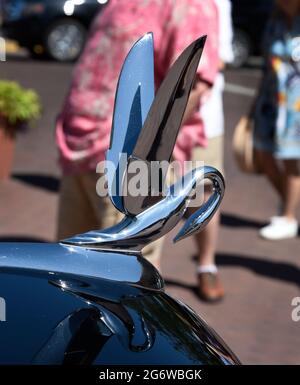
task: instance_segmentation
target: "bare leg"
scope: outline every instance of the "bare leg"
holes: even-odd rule
[[[198,265],[210,265],[215,264],[215,253],[217,245],[218,232],[219,228],[220,214],[218,210],[209,223],[204,229],[204,230],[194,236],[197,244],[198,252]],[[209,191],[205,191],[205,201],[209,197],[210,193]],[[209,188],[205,190],[210,190]]]
[[[283,199],[284,195],[283,182],[283,174],[278,164],[277,160],[273,157],[272,153],[264,151],[257,151],[257,156],[259,157],[263,170],[263,172],[267,177],[281,198]]]
[[[283,215],[291,219],[295,219],[297,207],[300,201],[300,175],[298,165],[298,160],[283,160],[284,170],[284,182],[285,196],[283,204]]]
[[[195,239],[198,247],[198,267],[197,271],[198,283],[198,293],[201,298],[207,301],[214,302],[223,298],[224,294],[224,289],[220,280],[220,278],[215,265],[215,256],[219,226],[220,212],[218,211],[213,217],[209,223],[204,229],[203,231],[195,235]],[[206,190],[205,192],[205,199],[207,199],[210,194]],[[206,189],[210,191],[212,188]]]

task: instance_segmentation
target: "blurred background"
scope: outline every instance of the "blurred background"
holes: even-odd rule
[[[200,301],[195,292],[194,269],[196,249],[192,239],[187,239],[174,246],[171,241],[176,230],[168,236],[164,246],[162,268],[168,291],[188,304],[206,319],[221,335],[244,363],[291,364],[300,363],[300,323],[292,320],[292,299],[300,296],[300,237],[274,243],[258,238],[257,231],[276,210],[276,195],[262,176],[242,174],[238,169],[232,155],[232,139],[233,131],[242,114],[247,113],[256,93],[256,88],[261,78],[261,42],[264,28],[273,6],[273,0],[232,0],[232,13],[234,29],[234,61],[225,71],[226,82],[224,100],[226,130],[225,139],[225,166],[227,189],[222,207],[221,228],[216,262],[220,268],[226,290],[225,300],[213,306]],[[83,48],[88,29],[95,14],[101,10],[109,0],[14,0],[0,0],[1,8],[0,20],[1,24],[0,35],[5,38],[5,50],[6,60],[0,62],[0,79],[18,81],[21,86],[34,89],[41,98],[42,116],[32,128],[17,135],[11,177],[0,181],[0,241],[55,241],[57,206],[60,177],[54,133],[56,116],[60,110],[71,79],[73,65]]]
[[[32,57],[47,57],[59,62],[74,60],[78,57],[84,45],[87,31],[95,14],[110,0],[46,0],[42,1],[30,0],[1,0],[2,6],[2,28],[5,35],[14,42],[9,44],[9,50],[17,49],[16,43],[20,46],[27,49]],[[274,0],[232,0],[232,15],[234,30],[233,48],[235,57],[231,67],[239,68],[246,64],[252,56],[260,54],[262,36],[266,22],[272,11]]]

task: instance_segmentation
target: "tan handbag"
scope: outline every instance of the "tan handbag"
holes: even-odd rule
[[[233,138],[233,150],[235,157],[237,163],[241,171],[248,173],[260,173],[260,168],[257,156],[255,156],[255,152],[253,144],[253,134],[254,128],[253,119],[246,116],[243,116],[238,123],[235,128]]]

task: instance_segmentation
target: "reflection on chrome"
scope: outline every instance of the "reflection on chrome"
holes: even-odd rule
[[[64,240],[62,244],[81,246],[98,249],[116,249],[119,251],[139,251],[146,245],[158,239],[173,229],[178,223],[188,208],[189,202],[200,182],[206,178],[212,181],[213,185],[213,193],[206,203],[201,206],[187,221],[174,240],[178,241],[201,230],[208,222],[212,217],[219,206],[224,194],[224,181],[222,175],[215,169],[211,167],[205,167],[192,170],[190,178],[185,178],[190,183],[185,183],[181,189],[182,183],[182,178],[171,186],[166,197],[136,216],[127,216],[118,224],[102,231],[93,231]]]

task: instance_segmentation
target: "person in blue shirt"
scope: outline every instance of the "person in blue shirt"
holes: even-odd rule
[[[296,211],[300,198],[300,175],[299,170],[300,148],[300,0],[277,0],[275,10],[266,30],[264,42],[265,64],[264,75],[256,105],[255,114],[254,146],[260,158],[263,171],[280,196],[281,201],[279,215],[272,217],[269,224],[260,230],[260,235],[267,239],[280,239],[297,237],[298,231],[298,222],[296,218]]]

